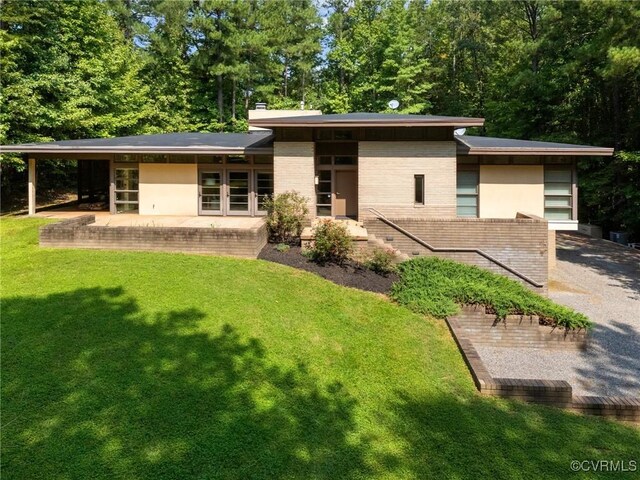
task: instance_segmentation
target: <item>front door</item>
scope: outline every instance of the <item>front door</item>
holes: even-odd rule
[[[250,194],[251,190],[250,185],[250,171],[229,171],[227,181],[227,215],[250,215]]]
[[[199,214],[204,215],[222,215],[222,171],[202,171],[200,174],[200,189],[199,196],[200,200],[199,209]]]
[[[335,173],[335,190],[334,213],[334,217],[344,217],[357,218],[358,209],[357,204],[357,171],[341,171],[337,170]]]

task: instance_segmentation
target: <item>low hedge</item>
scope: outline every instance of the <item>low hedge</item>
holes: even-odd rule
[[[456,314],[460,304],[477,304],[485,306],[496,314],[497,318],[502,319],[511,314],[538,315],[543,323],[572,329],[589,328],[592,324],[586,316],[571,309],[557,304],[548,299],[533,292],[517,282],[477,267],[435,257],[421,257],[398,264],[400,280],[393,285],[391,293],[392,298],[416,312],[442,318]]]

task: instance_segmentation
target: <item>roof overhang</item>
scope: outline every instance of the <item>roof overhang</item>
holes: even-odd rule
[[[211,147],[174,147],[170,148],[164,147],[61,147],[55,147],[43,145],[27,145],[10,145],[0,146],[0,153],[10,152],[21,153],[56,154],[80,154],[84,153],[99,154],[210,154],[268,154],[273,153],[273,147],[242,148],[238,147],[234,148],[230,147],[217,148]]]
[[[551,143],[543,142],[526,142],[530,144],[539,144],[532,146],[477,146],[465,140],[463,136],[456,136],[457,146],[457,155],[464,155],[505,156],[532,156],[536,155],[543,156],[612,156],[614,152],[614,148],[576,145],[566,145],[558,146]]]
[[[410,119],[402,118],[394,119],[392,114],[387,116],[390,118],[380,119],[351,119],[329,118],[322,119],[321,116],[299,117],[270,118],[250,120],[248,125],[256,127],[269,128],[290,127],[313,128],[341,128],[364,127],[476,127],[484,125],[484,118],[478,118],[456,117],[434,118],[422,118],[418,116],[414,119]]]
[[[201,155],[212,154],[269,154],[273,152],[272,140],[274,136],[271,132],[259,133],[186,133],[157,134],[56,141],[44,143],[30,143],[0,146],[0,153],[12,152],[39,155],[47,155],[56,156],[89,154],[94,155],[127,154],[197,154]]]

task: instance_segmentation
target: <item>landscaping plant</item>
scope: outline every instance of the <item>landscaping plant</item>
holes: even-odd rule
[[[543,323],[573,329],[590,327],[591,323],[586,316],[567,307],[559,305],[548,299],[533,292],[517,282],[477,267],[435,257],[421,257],[398,264],[400,280],[393,285],[391,294],[392,298],[416,312],[442,318],[457,314],[460,304],[474,304],[483,305],[494,312],[499,320],[511,314],[537,315]]]
[[[347,228],[343,223],[330,220],[321,220],[314,228],[314,239],[311,246],[308,250],[308,254],[311,259],[322,264],[330,262],[341,264],[345,262],[350,256],[353,251],[353,241],[348,232]]]
[[[308,200],[298,193],[294,191],[278,194],[274,194],[265,201],[265,205],[267,212],[266,222],[269,233],[270,241],[274,243],[279,243],[292,244],[297,242],[303,228],[303,224],[309,212],[307,204]]]
[[[394,250],[390,248],[381,248],[380,247],[373,249],[365,259],[363,263],[365,267],[381,275],[387,275],[396,271],[396,266],[394,262],[396,254]]]

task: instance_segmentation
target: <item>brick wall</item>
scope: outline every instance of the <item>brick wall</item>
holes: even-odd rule
[[[435,248],[473,248],[482,250],[517,271],[545,286],[537,290],[545,294],[548,277],[548,238],[547,221],[530,218],[504,219],[450,218],[431,219],[409,218],[388,218],[393,222]],[[434,255],[481,267],[522,282],[520,278],[496,264],[476,253],[470,252],[433,252],[377,218],[369,217],[363,221],[367,230],[381,240],[408,255]],[[529,283],[523,282],[526,286],[531,287]]]
[[[519,348],[570,349],[584,349],[587,345],[587,330],[567,330],[563,328],[554,328],[550,326],[540,325],[538,316],[510,315],[503,320],[497,320],[493,314],[486,314],[484,306],[465,306],[456,317],[457,321],[466,336],[473,340],[474,344],[500,347]]]
[[[485,395],[495,396],[528,402],[544,404],[564,408],[584,414],[602,416],[634,423],[640,423],[640,398],[630,397],[611,397],[573,396],[572,386],[564,380],[497,378],[491,376],[474,346],[472,339],[460,324],[457,317],[447,319],[447,323],[454,339],[462,354],[463,358],[469,369],[474,382],[479,392]]]
[[[315,178],[314,142],[280,142],[276,141],[274,144],[274,194],[283,193],[289,191],[295,191],[308,198],[308,202],[310,216],[315,217],[315,209],[316,199],[314,178]]]
[[[48,247],[102,249],[160,251],[215,254],[255,258],[267,242],[267,230],[265,225],[248,229],[155,227],[121,227],[93,226],[95,215],[85,215],[79,217],[48,225],[40,228],[40,246]]]
[[[414,217],[420,218],[456,216],[456,147],[454,141],[381,142],[359,142],[358,187],[359,219],[370,215],[368,208],[374,207],[389,216]],[[425,175],[425,205],[414,205],[414,175]]]

